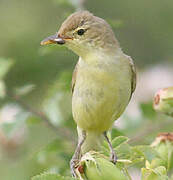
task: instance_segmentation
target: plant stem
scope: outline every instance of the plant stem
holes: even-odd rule
[[[127,168],[124,168],[124,170],[129,180],[132,180],[131,176],[130,176],[128,171]]]

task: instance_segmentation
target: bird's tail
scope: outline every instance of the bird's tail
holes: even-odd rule
[[[101,150],[101,146],[103,142],[103,140],[104,138],[102,133],[93,131],[86,131],[86,138],[82,146],[82,154],[83,154],[89,151],[93,150],[97,151]],[[80,140],[81,137],[82,139],[82,129],[78,127],[77,129],[78,131],[78,139]]]

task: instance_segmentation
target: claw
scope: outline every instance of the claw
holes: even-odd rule
[[[83,129],[82,136],[82,137],[78,143],[77,147],[73,156],[70,162],[71,173],[73,177],[77,178],[78,176],[75,170],[77,167],[80,159],[81,147],[84,142],[86,138],[86,133]]]
[[[111,151],[111,158],[110,159],[112,163],[116,165],[117,161],[117,157],[115,152],[114,149],[112,153]]]
[[[111,154],[110,161],[114,164],[118,163],[117,162],[117,156],[115,152],[109,139],[106,132],[103,133],[105,138],[108,143]]]
[[[77,174],[75,170],[79,161],[80,160],[74,159],[72,158],[70,162],[70,167],[72,176],[76,178],[77,178]]]

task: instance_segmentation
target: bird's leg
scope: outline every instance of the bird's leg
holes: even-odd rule
[[[111,155],[110,160],[111,158],[111,163],[112,161],[115,165],[117,161],[117,156],[115,152],[109,139],[107,135],[107,134],[106,130],[103,134],[105,138],[108,143],[110,149]]]
[[[70,162],[70,166],[72,175],[73,177],[77,178],[77,175],[75,171],[76,166],[79,161],[81,152],[81,147],[84,142],[86,138],[86,133],[83,129],[82,134],[82,138],[79,139],[78,144],[75,150],[75,152]]]

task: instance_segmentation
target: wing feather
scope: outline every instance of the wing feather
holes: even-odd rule
[[[76,80],[77,72],[79,60],[78,60],[77,64],[75,66],[72,77],[71,89],[72,95],[74,90]]]
[[[131,57],[129,56],[126,57],[128,58],[131,69],[132,74],[131,83],[131,97],[136,88],[136,69],[133,61]]]

